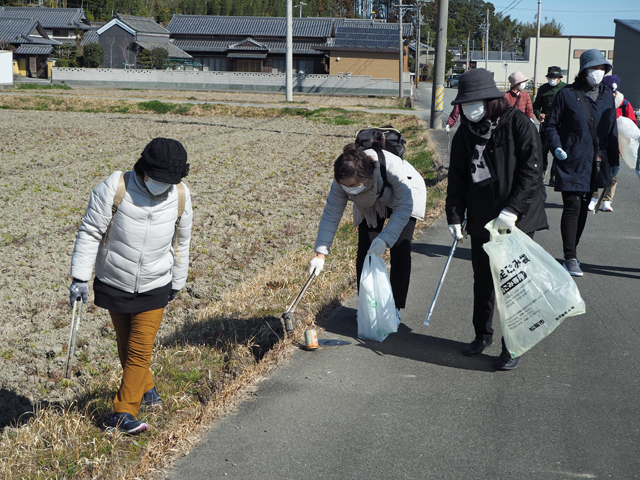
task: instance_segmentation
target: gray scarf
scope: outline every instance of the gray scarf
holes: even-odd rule
[[[469,129],[478,139],[471,160],[471,174],[472,182],[478,186],[483,186],[496,180],[494,172],[490,162],[488,162],[485,156],[485,151],[487,144],[499,122],[499,117],[494,123],[487,119],[476,123],[468,122]]]
[[[362,220],[362,216],[367,221],[367,225],[371,228],[375,228],[377,225],[378,217],[382,218],[386,218],[386,213],[387,207],[391,205],[393,200],[393,189],[389,186],[388,188],[384,188],[384,192],[380,192],[383,186],[383,180],[380,171],[379,162],[375,161],[376,166],[371,183],[366,190],[355,196],[350,196],[354,201],[354,222],[357,226]]]

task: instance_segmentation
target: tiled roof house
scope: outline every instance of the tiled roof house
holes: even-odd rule
[[[293,18],[293,69],[296,74],[325,74],[350,73],[354,75],[368,75],[379,78],[398,78],[398,25],[374,20],[355,20],[340,18]],[[216,71],[280,73],[285,72],[286,52],[286,17],[237,17],[213,16],[174,15],[167,28],[175,45],[192,55],[196,61]],[[411,25],[402,26],[404,37],[411,36]]]

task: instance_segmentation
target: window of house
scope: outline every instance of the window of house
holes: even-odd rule
[[[298,67],[298,73],[301,74],[313,74],[314,72],[314,61],[312,60],[299,60]]]
[[[272,63],[272,73],[285,73],[286,71],[286,60],[282,58],[273,58]]]
[[[237,60],[236,71],[241,72],[261,72],[261,60],[254,60],[240,59]]]
[[[210,70],[217,71],[227,71],[227,59],[225,58],[221,58],[217,57],[212,59],[212,66],[210,63]]]

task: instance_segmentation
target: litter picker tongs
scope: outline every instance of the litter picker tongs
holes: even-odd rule
[[[315,271],[310,274],[308,279],[300,292],[295,299],[289,306],[283,314],[282,317],[284,321],[285,325],[285,330],[288,332],[294,331],[296,326],[295,322],[294,313],[305,292],[313,281],[316,276]]]
[[[78,331],[82,313],[83,303],[81,300],[76,300],[73,307],[69,341],[67,351],[67,357],[65,365],[65,369],[64,378],[70,379],[69,371],[70,363],[74,356],[77,338]],[[77,316],[75,315],[77,310]]]
[[[451,250],[447,260],[433,299],[429,310],[426,318],[423,325],[429,325],[431,316],[433,312],[442,284],[446,275],[452,258],[455,252],[458,242],[457,237],[453,242]],[[466,218],[461,225],[461,230],[464,230],[466,223]]]

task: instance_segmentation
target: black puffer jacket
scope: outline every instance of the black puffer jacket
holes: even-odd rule
[[[518,215],[516,226],[526,233],[548,228],[546,214],[544,208],[544,186],[542,180],[542,146],[534,125],[526,115],[517,109],[511,108],[503,114],[487,145],[485,156],[492,165],[496,176],[496,181],[480,187],[473,184],[471,178],[471,160],[478,138],[469,130],[467,121],[463,121],[452,142],[446,204],[448,224],[461,224],[463,219],[467,218],[466,229],[470,235],[489,239],[489,232],[483,227],[490,221],[497,217],[502,209],[507,208]]]

